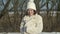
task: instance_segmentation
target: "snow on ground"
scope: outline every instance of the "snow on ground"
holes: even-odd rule
[[[40,34],[60,34],[60,32],[43,32]],[[21,34],[17,32],[15,33],[14,32],[8,33],[2,32],[4,33],[0,33],[0,34]]]

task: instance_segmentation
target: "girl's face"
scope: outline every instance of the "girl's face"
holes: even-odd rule
[[[28,9],[28,13],[30,16],[34,15],[34,10],[32,9]]]

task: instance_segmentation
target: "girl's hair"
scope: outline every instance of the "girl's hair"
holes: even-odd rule
[[[34,11],[34,16],[36,14],[36,10],[32,10]],[[28,15],[28,11],[27,12],[26,10],[25,15]]]

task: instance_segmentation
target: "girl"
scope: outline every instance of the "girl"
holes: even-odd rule
[[[25,13],[27,13],[22,20],[21,24],[20,25],[20,30],[21,34],[40,34],[38,33],[42,32],[43,28],[43,24],[42,17],[36,13],[36,7],[34,1],[35,0],[29,0],[29,2],[27,4],[27,12]]]

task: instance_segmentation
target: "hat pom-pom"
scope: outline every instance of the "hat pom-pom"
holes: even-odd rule
[[[34,0],[29,0],[29,2],[34,2]]]

